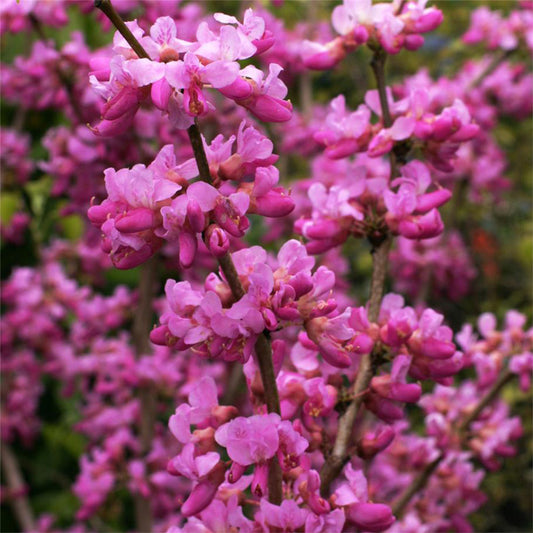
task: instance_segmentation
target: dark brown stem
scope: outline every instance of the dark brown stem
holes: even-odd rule
[[[415,478],[411,484],[405,490],[394,503],[391,510],[397,519],[401,518],[412,498],[422,490],[427,484],[440,463],[444,460],[445,454],[441,453],[435,460],[427,465]],[[515,376],[509,370],[505,370],[487,393],[469,414],[456,428],[457,433],[460,437],[459,443],[464,444],[468,438],[466,431],[471,423],[476,420],[484,409],[494,401],[504,387]]]
[[[142,265],[139,287],[139,300],[135,313],[132,331],[132,338],[137,358],[150,353],[151,349],[149,339],[149,335],[153,319],[153,301],[157,266],[156,259],[153,257]],[[139,389],[140,412],[139,433],[141,448],[141,453],[144,457],[151,449],[154,433],[154,425],[156,414],[156,398],[154,388],[145,386]],[[152,531],[152,514],[150,500],[137,493],[134,497],[136,524],[139,531]]]
[[[2,468],[5,480],[10,493],[12,493],[12,498],[10,502],[15,516],[22,530],[30,533],[35,531],[35,524],[33,514],[27,498],[24,492],[26,487],[16,456],[8,444],[4,442],[1,446],[1,456]]]
[[[199,175],[202,181],[209,183],[211,183],[212,179],[210,173],[209,166],[204,148],[200,131],[197,123],[196,122],[189,127],[187,131],[196,162],[198,167]]]
[[[219,264],[221,269],[232,292],[233,296],[235,300],[239,300],[246,294],[240,280],[239,276],[237,272],[230,253],[226,253],[226,254],[218,259]]]
[[[385,73],[384,69],[387,57],[387,53],[380,46],[374,53],[371,62],[371,66],[376,80],[382,113],[383,123],[386,128],[389,128],[392,124],[392,120],[388,103],[385,79]]]
[[[402,0],[396,12],[396,15],[400,15],[402,12],[404,7],[407,2],[407,0]]]
[[[126,25],[112,4],[111,0],[95,0],[94,3],[95,7],[101,10],[109,19],[135,52],[139,58],[149,58],[149,56],[145,50]]]

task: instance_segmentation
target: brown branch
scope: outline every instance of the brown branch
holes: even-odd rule
[[[377,86],[382,114],[383,124],[386,128],[390,128],[393,124],[387,96],[385,74],[385,65],[387,58],[387,54],[383,48],[379,47],[374,53],[371,62],[371,66],[373,71]],[[403,149],[399,144],[395,144],[393,150],[389,153],[390,163],[390,173],[391,179],[397,176],[397,159],[403,160],[406,154],[402,153]]]
[[[350,446],[352,434],[355,422],[366,392],[375,373],[380,354],[380,348],[376,347],[370,354],[364,354],[361,359],[355,382],[352,388],[354,398],[339,420],[337,436],[332,452],[327,459],[321,471],[321,493],[323,497],[327,497],[329,492],[329,486],[338,475],[349,458],[348,450]],[[392,240],[388,235],[373,251],[373,267],[370,296],[368,304],[369,313],[368,317],[370,321],[375,322],[378,316],[383,294],[388,262],[388,255]]]
[[[430,463],[416,476],[412,482],[395,502],[392,507],[392,514],[398,519],[402,516],[408,504],[417,493],[425,487],[435,470],[444,458],[444,454],[441,453],[435,460]]]
[[[444,460],[446,454],[442,453],[434,460],[430,463],[416,476],[412,482],[398,498],[394,503],[392,507],[392,511],[396,518],[401,518],[412,498],[422,490],[427,484],[440,463]],[[515,376],[509,370],[505,370],[487,393],[479,402],[463,421],[457,425],[456,429],[457,433],[460,437],[460,445],[464,444],[468,438],[466,431],[471,423],[476,420],[483,410],[496,398],[503,388]]]
[[[197,122],[195,121],[187,130],[187,131],[198,169],[201,180],[212,184],[212,180],[209,168],[207,157],[205,152],[201,135]]]
[[[273,366],[270,342],[263,332],[257,340],[255,348],[260,369],[268,412],[280,413],[279,399]],[[149,57],[145,50],[128,28],[114,8],[110,0],[95,0],[95,6],[104,12],[139,57]],[[200,177],[203,181],[212,182],[209,167],[200,132],[196,122],[187,129]],[[243,297],[245,293],[232,260],[231,255],[228,253],[219,259],[219,263],[233,294],[234,298],[238,300]],[[281,470],[275,457],[271,462],[269,474],[269,500],[273,503],[280,504],[282,497],[282,481]],[[149,527],[142,530],[150,531]]]
[[[461,422],[457,428],[457,431],[462,435],[464,440],[464,433],[472,422],[477,419],[485,407],[487,407],[498,395],[506,384],[512,380],[515,375],[508,370],[505,370],[491,388],[486,395],[482,398],[478,404],[466,418]]]
[[[10,502],[16,519],[22,530],[30,533],[35,531],[35,523],[32,511],[28,500],[24,492],[26,487],[16,456],[7,443],[3,442],[1,445],[1,456],[2,468],[7,486],[12,494],[12,497]]]
[[[381,303],[383,296],[388,267],[388,256],[392,242],[392,238],[389,234],[384,239],[372,249],[372,254],[373,268],[372,273],[370,295],[368,306],[368,318],[370,322],[377,322],[379,314]]]

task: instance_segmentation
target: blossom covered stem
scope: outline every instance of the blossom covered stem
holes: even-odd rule
[[[461,438],[464,438],[464,433],[472,422],[478,417],[485,407],[489,405],[499,394],[505,385],[515,377],[513,373],[507,370],[502,373],[498,379],[487,393],[470,413],[460,424],[457,429],[460,434],[463,434]]]
[[[412,482],[397,499],[392,506],[392,511],[397,519],[401,518],[412,498],[424,488],[439,465],[445,459],[446,453],[441,453],[437,458],[430,463],[414,478]],[[460,440],[462,444],[467,438],[466,431],[471,423],[476,420],[479,415],[499,394],[503,388],[514,376],[508,369],[502,373],[498,379],[487,393],[470,413],[457,427],[457,432],[461,436]]]
[[[334,447],[321,472],[321,492],[323,497],[327,497],[330,484],[339,474],[349,457],[348,452],[354,425],[361,405],[364,399],[365,393],[369,386],[376,369],[376,361],[379,357],[379,351],[374,350],[369,354],[364,354],[361,359],[356,380],[352,389],[353,399],[339,420],[338,431]],[[388,235],[380,244],[375,247],[372,253],[373,267],[369,304],[369,320],[375,322],[378,316],[383,294],[388,262],[388,255],[392,240]]]
[[[1,447],[1,454],[2,470],[4,475],[5,481],[12,496],[11,505],[16,518],[22,530],[30,532],[35,530],[35,524],[33,514],[27,498],[24,492],[26,487],[15,455],[8,444],[4,442]]]

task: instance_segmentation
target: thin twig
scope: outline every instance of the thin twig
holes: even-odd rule
[[[83,113],[75,94],[73,90],[73,84],[68,75],[64,71],[58,63],[52,67],[64,87],[71,107],[78,121],[83,124],[85,122]],[[31,25],[41,39],[46,41],[47,39],[40,21],[34,14],[30,14],[29,17]]]
[[[135,52],[139,58],[150,58],[148,54],[126,25],[112,4],[111,0],[95,0],[94,3],[95,7],[101,10],[109,19]]]
[[[514,50],[502,50],[500,53],[494,56],[490,64],[470,83],[468,88],[470,89],[479,87],[484,80],[497,69],[500,64],[507,59],[513,54]]]
[[[444,460],[446,454],[442,453],[435,460],[430,463],[414,478],[412,482],[397,499],[392,506],[392,511],[397,519],[401,518],[412,498],[422,490],[427,484],[440,463]],[[469,414],[455,429],[460,437],[460,443],[464,444],[468,438],[466,431],[471,423],[476,420],[483,410],[496,398],[503,388],[515,376],[509,370],[505,370],[489,391]]]
[[[22,530],[30,533],[35,531],[35,523],[32,511],[27,497],[24,492],[26,487],[16,456],[7,443],[3,442],[1,446],[1,456],[2,468],[7,486],[12,494],[11,505],[15,516]]]

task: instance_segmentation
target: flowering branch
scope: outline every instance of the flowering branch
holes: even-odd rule
[[[1,447],[1,456],[2,468],[9,490],[12,494],[12,498],[11,502],[14,514],[22,530],[30,532],[35,530],[35,524],[33,514],[27,498],[24,493],[25,489],[25,484],[15,455],[8,444],[4,442]]]
[[[265,395],[265,400],[268,412],[280,414],[280,403],[273,365],[271,343],[263,332],[256,341],[255,348]],[[208,164],[199,129],[196,123],[187,130],[201,179],[207,182],[211,181]],[[217,259],[235,299],[239,300],[245,294],[230,253],[226,254]],[[269,499],[272,503],[280,504],[282,500],[282,474],[277,458],[273,457],[269,470]]]
[[[56,65],[54,69],[59,79],[63,85],[67,94],[69,102],[76,117],[80,123],[84,123],[84,115],[77,99],[73,92],[73,85],[67,74],[62,69],[59,65]],[[37,17],[32,12],[29,16],[30,23],[41,40],[46,41],[47,39],[41,23]]]
[[[392,507],[393,514],[400,519],[412,498],[424,488],[439,465],[445,459],[445,453],[441,453],[438,457],[426,466],[413,480],[411,484],[405,490],[395,502]],[[480,401],[477,405],[463,421],[457,426],[457,432],[460,436],[460,442],[463,443],[466,439],[466,431],[468,427],[480,414],[499,394],[503,388],[514,376],[509,370],[505,370],[489,391]]]

